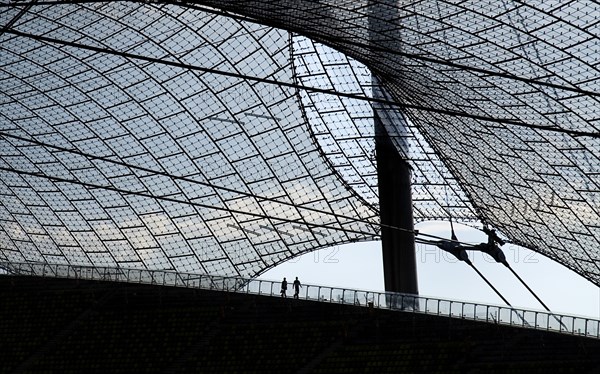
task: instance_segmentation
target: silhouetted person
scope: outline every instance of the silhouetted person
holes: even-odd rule
[[[288,297],[286,296],[287,288],[287,282],[285,276],[281,284],[281,297]]]
[[[295,299],[298,299],[299,297],[299,291],[301,287],[302,287],[300,282],[298,279],[298,277],[297,276],[294,282],[293,281],[293,286],[295,291],[294,296]]]

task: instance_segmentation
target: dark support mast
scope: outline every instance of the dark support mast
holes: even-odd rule
[[[411,169],[402,154],[408,154],[408,146],[399,134],[406,134],[406,120],[396,109],[383,104],[373,103],[375,123],[375,146],[378,175],[378,182],[383,260],[385,291],[418,294],[413,215],[411,191]],[[386,21],[400,17],[396,5],[396,0],[369,1],[370,18],[369,16],[370,42],[378,45],[378,49],[373,51],[373,58],[397,57],[385,55],[385,46],[389,44],[391,50],[401,39],[401,28],[390,28]],[[372,81],[373,94],[374,98],[391,99],[384,91],[378,78],[373,74]],[[392,226],[402,230],[388,228]]]
[[[383,125],[376,115],[375,123],[376,145],[376,157],[378,173],[378,183],[380,210],[380,217],[382,225],[381,232],[385,291],[418,294],[414,228],[410,179],[411,175],[411,170],[407,162],[403,159],[390,139]],[[405,230],[392,229],[386,226],[398,227]]]

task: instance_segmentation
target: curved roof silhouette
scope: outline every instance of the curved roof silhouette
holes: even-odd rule
[[[0,259],[4,261],[38,261],[61,264],[126,267],[253,276],[295,255],[335,244],[378,239],[379,227],[376,170],[374,151],[374,119],[381,120],[394,144],[413,168],[413,199],[415,220],[448,219],[489,224],[510,241],[546,255],[599,285],[600,182],[599,99],[597,60],[600,38],[596,16],[599,5],[590,2],[448,1],[200,1],[192,3],[82,2],[2,2],[0,11]]]

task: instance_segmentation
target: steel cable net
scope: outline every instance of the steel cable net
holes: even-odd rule
[[[599,5],[590,2],[450,1],[204,1],[174,4],[107,3],[49,4],[14,3],[2,2],[0,46],[2,187],[0,206],[2,259],[13,261],[32,261],[252,275],[298,254],[334,244],[377,238],[377,171],[374,162],[373,117],[381,119],[397,148],[413,167],[413,196],[416,220],[452,218],[463,221],[478,219],[498,229],[509,240],[545,254],[598,284],[598,213],[599,209],[598,72],[595,67],[600,39],[595,19]],[[320,87],[382,99],[372,105],[363,100],[304,90],[298,86]],[[259,77],[296,85],[275,85],[246,78]],[[230,76],[192,68],[197,66],[236,73]]]
[[[2,37],[2,141],[1,252],[4,260],[155,269],[251,276],[279,262],[309,250],[341,243],[374,238],[378,234],[376,225],[342,217],[358,217],[368,221],[377,213],[358,199],[327,164],[312,141],[295,89],[249,82],[244,79],[191,71],[185,67],[167,66],[160,61],[212,67],[242,75],[264,76],[287,82],[294,81],[288,32],[177,6],[149,6],[125,3],[31,7]],[[157,58],[157,62],[145,62],[112,53],[108,50]],[[35,38],[40,35],[62,41],[76,41],[80,47],[66,46]],[[3,8],[3,25],[14,17],[17,9]],[[99,47],[107,51],[87,51],[82,46]],[[22,32],[29,36],[10,34],[10,30]]]

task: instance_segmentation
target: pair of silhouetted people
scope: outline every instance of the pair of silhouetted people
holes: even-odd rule
[[[298,299],[299,297],[299,292],[301,287],[302,287],[300,282],[297,276],[295,280],[293,283],[293,287],[295,292],[294,294],[294,298]],[[282,282],[281,285],[281,297],[287,297],[287,287],[288,283],[285,277],[284,277]]]

